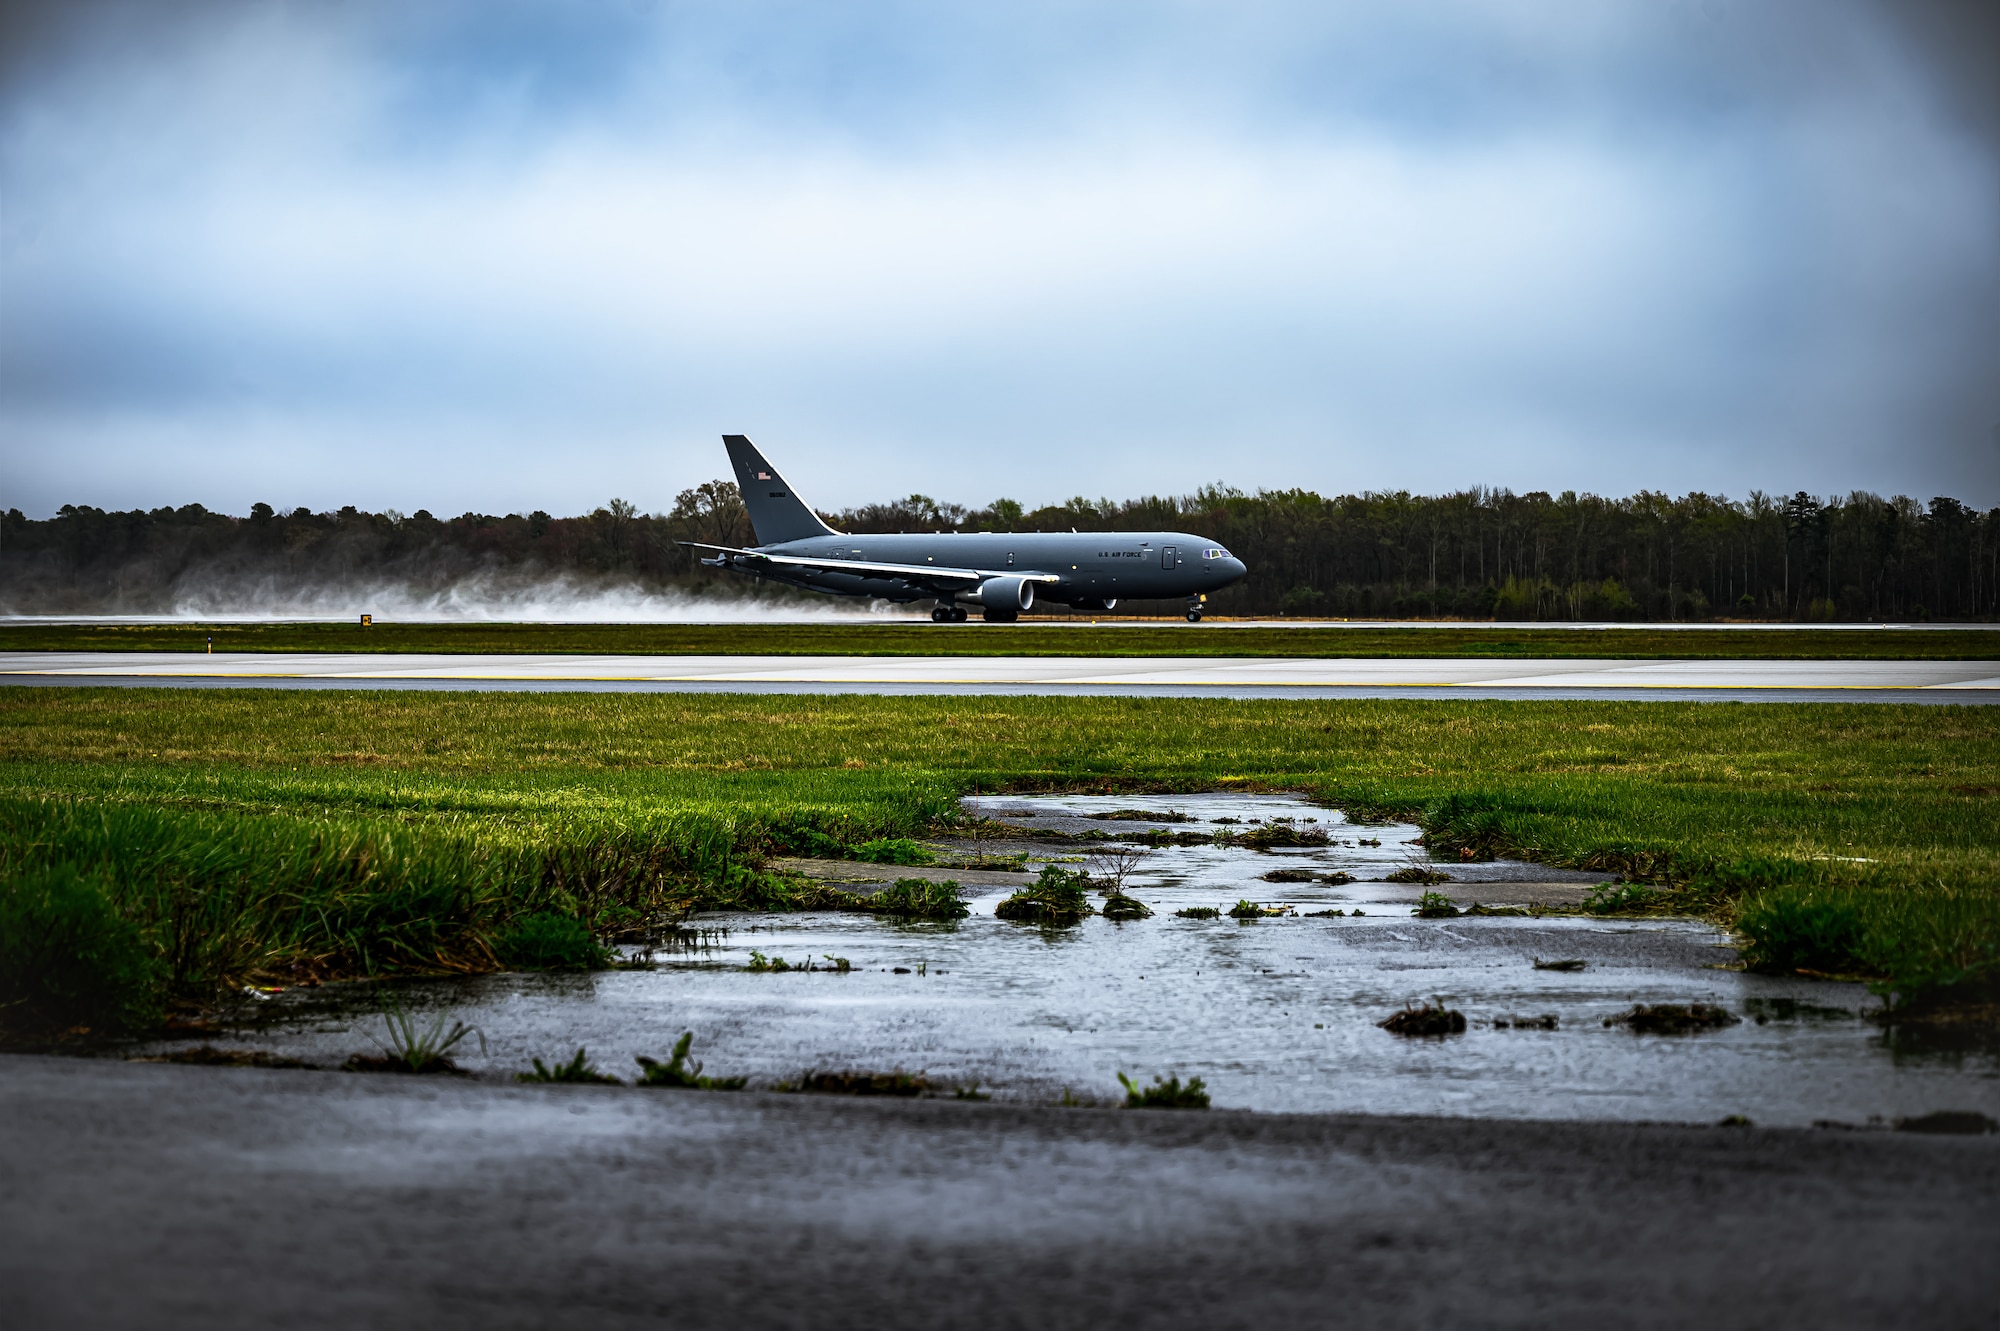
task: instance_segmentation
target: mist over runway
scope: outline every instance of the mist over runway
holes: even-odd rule
[[[243,653],[0,653],[0,681],[20,684],[494,690],[1111,696],[1277,698],[1623,699],[1628,700],[2000,703],[2000,664],[1991,661],[1488,659],[1304,659],[1300,658],[518,655]]]

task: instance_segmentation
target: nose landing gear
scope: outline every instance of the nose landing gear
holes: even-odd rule
[[[1204,604],[1206,599],[1205,595],[1198,594],[1189,598],[1185,617],[1188,623],[1197,623],[1201,622]]]

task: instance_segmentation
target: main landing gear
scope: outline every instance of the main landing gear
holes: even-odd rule
[[[968,619],[967,611],[960,607],[940,604],[935,606],[931,614],[933,621],[938,623],[959,622],[964,622]]]

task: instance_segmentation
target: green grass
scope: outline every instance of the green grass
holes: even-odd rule
[[[703,1065],[700,1061],[688,1062],[693,1037],[691,1032],[684,1032],[675,1045],[666,1063],[641,1055],[636,1060],[643,1072],[637,1084],[641,1086],[726,1091],[743,1089],[748,1080],[745,1076],[723,1078],[703,1075]]]
[[[1210,1099],[1201,1077],[1191,1078],[1183,1087],[1177,1075],[1165,1078],[1156,1075],[1151,1086],[1142,1086],[1121,1072],[1117,1076],[1126,1094],[1125,1107],[1129,1109],[1209,1109]]]
[[[532,1070],[516,1073],[515,1080],[522,1083],[621,1085],[618,1079],[603,1073],[588,1061],[586,1050],[580,1046],[570,1060],[546,1066],[540,1058],[532,1058]]]
[[[0,884],[0,1032],[31,1038],[81,1026],[83,1033],[113,1034],[146,1025],[157,1012],[157,961],[140,927],[114,905],[114,887],[104,874],[70,864],[59,864],[12,874]]]
[[[1913,994],[1992,976],[2000,956],[2000,714],[1984,708],[1607,702],[1353,701],[330,692],[0,688],[0,883],[58,871],[86,876],[145,940],[168,992],[199,994],[245,979],[493,969],[508,932],[544,912],[583,922],[601,936],[689,904],[775,909],[818,903],[814,889],[763,870],[764,855],[910,838],[954,814],[958,793],[1035,789],[1152,794],[1214,789],[1296,789],[1363,815],[1416,817],[1444,856],[1509,854],[1646,881],[1605,908],[1697,910],[1742,924],[1761,963],[1883,978]]]
[[[598,970],[607,968],[613,959],[611,952],[594,937],[590,925],[583,920],[554,911],[541,911],[518,918],[496,936],[494,950],[497,960],[515,970]]]
[[[240,623],[139,625],[0,625],[0,651],[205,651],[211,637],[217,652],[408,652],[437,653],[1132,656],[1819,659],[2000,659],[2000,633],[1963,629],[1781,629],[1677,630],[1643,626],[1595,629],[1502,625],[1313,628],[1255,625],[1119,624],[1091,628],[1087,617],[1065,616],[1070,622],[1001,625],[909,623],[589,624],[356,624]]]
[[[960,897],[960,884],[950,880],[935,882],[919,879],[898,879],[894,884],[863,899],[860,904],[873,913],[910,919],[949,920],[966,918],[971,913]]]

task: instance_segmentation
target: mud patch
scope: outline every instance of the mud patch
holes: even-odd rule
[[[1718,1029],[1739,1024],[1742,1019],[1725,1008],[1710,1004],[1693,1003],[1689,1004],[1637,1004],[1627,1013],[1604,1018],[1604,1026],[1622,1025],[1637,1033],[1670,1034],[1685,1034]]]
[[[1459,1034],[1466,1032],[1468,1024],[1463,1012],[1448,1008],[1441,1000],[1436,1003],[1419,1006],[1408,1006],[1377,1024],[1392,1034],[1408,1037],[1432,1037]]]
[[[259,1049],[219,1048],[213,1045],[203,1045],[171,1052],[138,1057],[130,1061],[185,1064],[205,1066],[280,1068],[314,1068],[313,1063]]]
[[[793,1084],[774,1088],[801,1093],[856,1096],[915,1097],[933,1093],[934,1087],[924,1074],[911,1075],[898,1070],[889,1073],[844,1071],[828,1072],[815,1071],[805,1073]]]

